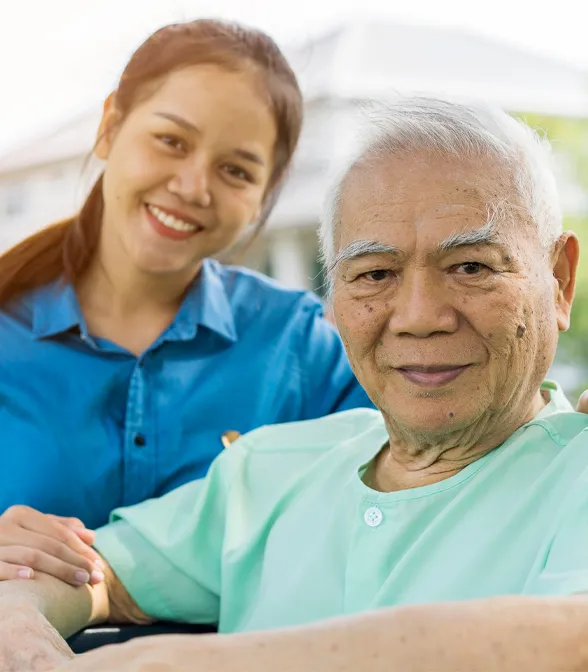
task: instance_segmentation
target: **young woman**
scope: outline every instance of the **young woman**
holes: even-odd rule
[[[133,54],[114,93],[106,101],[94,151],[105,167],[78,215],[37,233],[0,257],[0,440],[2,451],[0,485],[0,579],[32,576],[32,570],[44,571],[76,584],[101,579],[90,548],[91,534],[83,529],[103,525],[112,509],[158,496],[203,474],[222,446],[225,432],[244,432],[265,424],[313,418],[370,402],[353,376],[337,334],[323,317],[320,302],[312,294],[284,289],[264,276],[210,259],[262,228],[294,152],[302,122],[302,100],[295,76],[274,42],[263,33],[229,24],[205,20],[167,26],[156,32]]]

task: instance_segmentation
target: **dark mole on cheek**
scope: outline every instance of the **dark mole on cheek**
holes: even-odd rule
[[[508,263],[511,262],[512,259],[511,258],[509,255],[505,255],[503,259],[504,263]]]
[[[454,412],[452,411],[449,412],[449,417],[452,418],[454,417]]]
[[[526,327],[523,325],[519,325],[517,328],[516,334],[517,338],[522,338],[524,335],[526,331]]]
[[[364,308],[368,310],[369,313],[373,312],[373,306],[369,305],[370,304],[365,304]]]
[[[378,346],[383,346],[383,341],[381,338],[377,343]]]

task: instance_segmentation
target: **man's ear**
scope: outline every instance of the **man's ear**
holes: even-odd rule
[[[554,296],[556,304],[556,314],[559,331],[566,331],[570,325],[570,316],[575,290],[577,268],[579,261],[579,242],[577,236],[570,231],[561,235],[554,247],[552,255]]]
[[[116,127],[120,120],[120,114],[116,108],[115,101],[116,91],[110,94],[106,99],[103,106],[103,112],[94,148],[94,155],[101,160],[105,160],[108,158],[114,137]]]

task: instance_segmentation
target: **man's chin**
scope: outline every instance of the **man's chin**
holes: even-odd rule
[[[396,426],[404,433],[411,433],[417,435],[426,435],[432,437],[438,436],[440,437],[460,430],[475,422],[476,414],[464,413],[463,405],[453,404],[422,404],[415,403],[415,409],[404,413],[397,407],[392,407],[393,412],[387,414],[392,428]]]

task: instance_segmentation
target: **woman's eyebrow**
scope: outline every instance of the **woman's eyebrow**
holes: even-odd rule
[[[172,113],[162,112],[155,112],[155,115],[166,119],[182,127],[191,132],[195,132],[200,133],[199,129],[193,124],[182,117]]]

